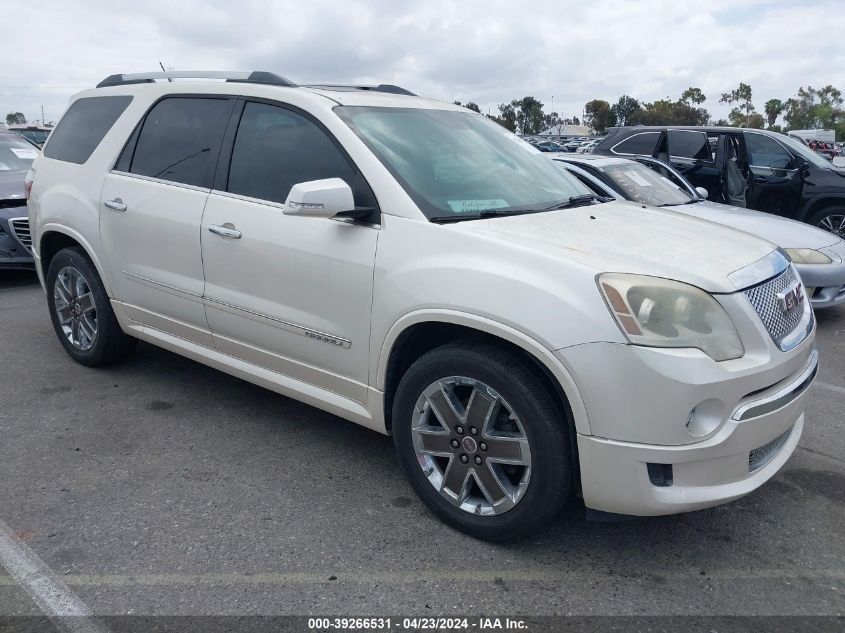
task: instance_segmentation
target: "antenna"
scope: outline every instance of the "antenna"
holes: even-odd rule
[[[162,62],[160,61],[159,60],[159,64],[163,72],[167,72]],[[168,82],[172,82],[173,80],[172,78],[168,78]]]

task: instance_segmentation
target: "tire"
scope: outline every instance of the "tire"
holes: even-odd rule
[[[459,342],[437,348],[421,356],[402,377],[395,396],[392,414],[394,443],[400,463],[418,496],[437,517],[456,529],[483,540],[498,541],[518,539],[544,529],[563,508],[571,496],[573,481],[568,422],[555,405],[553,395],[518,355],[486,343]],[[456,405],[448,406],[447,397]]]
[[[66,248],[59,251],[51,260],[46,279],[48,305],[52,323],[58,337],[65,350],[75,361],[88,366],[103,366],[117,362],[132,352],[137,344],[137,339],[129,336],[122,331],[111,307],[109,298],[94,265],[81,248]]]
[[[808,223],[812,225],[827,231],[833,233],[841,238],[845,239],[845,206],[834,206],[827,207],[815,213],[809,218]]]

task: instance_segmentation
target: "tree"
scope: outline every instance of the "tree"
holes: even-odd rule
[[[784,120],[788,129],[811,129],[816,128],[835,129],[837,136],[845,135],[845,111],[843,111],[843,100],[841,91],[833,86],[829,85],[817,90],[810,86],[799,88],[797,96],[787,100],[784,106]]]
[[[548,114],[544,114],[543,119],[543,124],[542,126],[544,130],[561,125],[567,123],[567,121],[561,118],[557,112],[552,112]]]
[[[746,124],[748,128],[757,129],[763,129],[765,125],[765,120],[763,116],[757,112],[753,112],[746,120]]]
[[[23,124],[28,123],[23,113],[19,112],[11,112],[6,115],[6,121],[7,125]]]
[[[706,97],[700,88],[690,87],[682,93],[680,101],[692,106],[696,106],[700,105],[706,101]]]
[[[611,111],[610,104],[605,100],[595,99],[585,104],[585,122],[596,134],[603,134],[610,125],[611,121]]]
[[[491,116],[491,118],[504,127],[512,132],[516,132],[516,112],[514,107],[512,104],[505,103],[497,105],[501,116]]]
[[[764,105],[764,113],[765,111],[767,125],[769,129],[773,128],[777,119],[782,113],[785,107],[783,102],[779,99],[774,98],[768,100]]]
[[[750,85],[741,82],[737,88],[727,93],[722,93],[719,103],[724,103],[730,105],[737,104],[729,114],[729,119],[732,125],[739,127],[748,127],[749,118],[754,112],[754,106],[752,100],[752,90]]]
[[[512,101],[511,105],[514,109],[516,116],[516,127],[519,133],[524,135],[537,134],[542,131],[544,117],[543,110],[543,104],[538,100],[532,96],[526,96],[521,99]]]
[[[624,126],[628,124],[629,120],[640,108],[640,103],[635,99],[627,95],[622,95],[617,102],[611,108],[611,113],[616,125]]]
[[[480,113],[480,107],[476,103],[469,101],[465,103],[461,103],[459,100],[455,100],[453,103],[458,106],[464,107],[470,110]]]

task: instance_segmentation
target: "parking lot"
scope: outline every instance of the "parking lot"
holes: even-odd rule
[[[543,535],[517,544],[493,545],[458,534],[428,514],[409,488],[394,458],[391,439],[144,343],[128,361],[108,369],[89,369],[76,364],[64,353],[51,328],[42,291],[32,274],[0,272],[0,339],[2,343],[0,437],[0,517],[96,614],[451,614],[841,614],[845,584],[845,439],[841,430],[845,408],[845,307],[819,313],[818,341],[822,367],[807,407],[807,425],[799,448],[785,468],[763,488],[736,503],[691,514],[611,524],[586,522],[580,502]],[[0,614],[38,614],[38,607],[8,576],[0,575]]]

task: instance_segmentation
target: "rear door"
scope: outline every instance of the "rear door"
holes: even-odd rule
[[[100,226],[103,245],[114,279],[116,298],[125,304],[127,315],[133,320],[207,346],[212,345],[202,299],[204,283],[200,245],[200,229],[203,211],[210,191],[223,134],[234,103],[230,98],[211,98],[195,96],[175,96],[162,99],[152,107],[127,144],[114,170],[106,176],[101,196]]]
[[[696,187],[704,187],[708,192],[710,199],[716,200],[720,186],[720,174],[707,132],[703,130],[669,129],[666,134],[666,144],[665,155],[656,157],[667,161]]]
[[[790,215],[797,206],[800,199],[803,185],[803,178],[797,160],[789,151],[769,135],[747,130],[743,134],[748,165],[750,172],[749,180],[748,207],[754,209],[784,216]]]
[[[226,140],[232,156],[227,171],[222,166],[204,213],[201,235],[208,323],[219,351],[363,403],[367,400],[368,363],[374,264],[379,229],[377,216],[367,223],[284,215],[284,203],[293,184],[335,177],[344,179],[353,189],[356,207],[378,207],[370,187],[329,131],[311,116],[293,106],[248,100],[244,104],[236,134]]]

